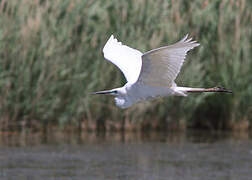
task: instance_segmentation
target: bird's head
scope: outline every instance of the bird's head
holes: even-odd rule
[[[116,89],[108,90],[101,91],[90,93],[93,94],[102,94],[116,96],[123,96],[125,93],[123,89],[121,88],[114,88]]]
[[[132,105],[131,101],[128,99],[126,91],[124,87],[120,88],[114,88],[116,89],[101,91],[91,93],[94,94],[102,94],[115,96],[115,102],[117,106],[123,109],[124,109]]]

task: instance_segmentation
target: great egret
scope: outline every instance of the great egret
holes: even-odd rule
[[[107,94],[115,96],[115,104],[121,108],[127,108],[136,103],[143,100],[150,99],[160,96],[187,96],[187,93],[198,92],[226,92],[231,93],[231,91],[220,87],[206,88],[178,87],[174,81],[179,73],[188,51],[200,45],[200,44],[190,38],[188,40],[188,33],[183,39],[176,43],[169,46],[162,47],[143,53],[137,50],[124,45],[120,42],[112,35],[104,46],[103,51],[105,59],[116,65],[123,73],[127,81],[127,83],[122,87],[109,90],[94,92],[91,94]]]

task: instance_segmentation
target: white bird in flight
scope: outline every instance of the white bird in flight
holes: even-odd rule
[[[182,66],[188,51],[200,45],[200,44],[190,38],[188,40],[188,33],[183,39],[176,43],[168,46],[162,47],[143,53],[137,50],[124,45],[116,39],[112,35],[104,46],[103,51],[105,59],[116,65],[123,73],[127,81],[127,83],[122,87],[109,90],[94,92],[91,94],[106,94],[115,96],[115,102],[117,106],[124,109],[129,107],[134,104],[144,100],[162,96],[187,96],[187,93],[198,92],[226,92],[231,93],[231,91],[220,87],[208,88],[202,88],[180,87],[174,82]]]

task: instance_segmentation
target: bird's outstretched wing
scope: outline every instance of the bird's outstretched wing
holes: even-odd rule
[[[142,64],[142,58],[141,60],[142,53],[139,51],[122,44],[122,43],[117,41],[117,38],[116,40],[112,34],[111,36],[103,48],[104,58],[116,65],[123,73],[125,77],[128,82],[132,83],[136,82],[139,76]]]
[[[151,86],[160,86],[171,87],[174,83],[174,81],[179,73],[185,59],[186,55],[187,52],[195,47],[201,45],[195,41],[191,41],[192,39],[193,38],[187,39],[188,35],[186,35],[183,39],[173,45],[167,46],[152,50],[143,54],[142,59],[142,66],[138,81]]]

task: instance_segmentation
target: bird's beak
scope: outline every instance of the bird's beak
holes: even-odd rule
[[[106,94],[104,95],[108,94],[106,95],[112,94],[115,92],[112,90],[105,90],[103,91],[94,92],[90,93],[93,95],[100,94]]]

